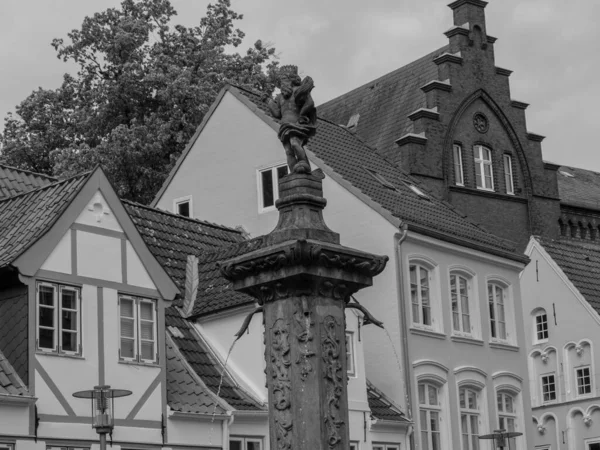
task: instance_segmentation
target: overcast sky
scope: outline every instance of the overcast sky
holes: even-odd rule
[[[488,34],[499,39],[495,45],[496,65],[514,71],[510,79],[512,98],[530,104],[527,113],[528,131],[547,136],[543,144],[544,160],[600,171],[600,147],[597,143],[600,125],[600,0],[491,0],[486,10]],[[245,15],[238,25],[247,34],[243,50],[257,39],[273,43],[277,49],[282,64],[297,64],[304,75],[310,75],[315,81],[314,98],[318,104],[374,79],[446,44],[448,39],[442,33],[452,26],[452,13],[444,0],[232,0],[233,9]],[[121,4],[119,0],[0,0],[0,15],[3,19],[0,30],[0,119],[37,87],[51,89],[60,86],[63,73],[74,69],[56,58],[50,43],[54,37],[66,37],[67,32],[79,26],[85,16]],[[170,0],[179,13],[174,22],[189,26],[195,25],[205,11],[208,0]]]

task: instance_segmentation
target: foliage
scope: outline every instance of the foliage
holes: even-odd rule
[[[271,94],[277,80],[275,49],[258,41],[242,55],[231,51],[242,43],[245,34],[233,25],[243,17],[231,9],[230,0],[220,0],[208,6],[206,14],[195,27],[170,26],[176,12],[168,0],[123,0],[120,8],[112,8],[85,18],[80,29],[68,33],[69,43],[57,38],[52,43],[59,59],[76,63],[79,69],[76,75],[65,74],[62,85],[55,90],[37,89],[16,107],[17,117],[10,114],[5,118],[5,128],[2,137],[2,159],[8,164],[21,168],[62,177],[93,168],[97,163],[102,165],[120,194],[126,198],[144,202],[150,201],[225,83],[229,82]]]

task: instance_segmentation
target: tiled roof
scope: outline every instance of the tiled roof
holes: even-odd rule
[[[12,262],[23,252],[45,234],[65,210],[87,180],[89,173],[85,173],[62,181],[53,183],[41,188],[1,200],[0,201],[0,267],[4,267]]]
[[[187,259],[188,255],[200,256],[206,252],[218,247],[244,241],[244,237],[240,231],[211,223],[174,214],[129,201],[123,200],[124,205],[135,225],[149,249],[176,284],[180,287],[181,292],[185,292],[185,278]]]
[[[584,207],[597,210],[600,210],[600,173],[595,172],[583,169],[565,166],[561,166],[557,173],[559,196],[562,202],[570,205]]]
[[[199,381],[196,374],[191,373],[183,358],[169,338],[166,342],[167,368],[167,401],[170,408],[175,411],[187,413],[208,414],[226,414],[227,411],[215,400],[215,395],[208,392],[205,386]]]
[[[327,120],[319,119],[317,133],[308,143],[308,148],[345,180],[392,214],[409,225],[409,229],[445,240],[486,251],[526,263],[526,259],[515,251],[515,245],[501,239],[470,222],[449,204],[430,195],[424,198],[415,192],[411,186],[424,190],[417,181],[375,152],[352,132]],[[242,89],[233,87],[237,92],[248,99],[263,112],[267,111],[259,94]],[[377,179],[377,174],[381,177],[387,186]]]
[[[27,383],[29,370],[28,359],[28,291],[26,286],[22,285],[14,289],[6,289],[2,294],[2,301],[0,301],[0,350],[19,376]]]
[[[57,179],[48,176],[27,171],[0,164],[0,199],[9,197],[48,185],[57,181]]]
[[[579,291],[593,308],[600,314],[600,247],[596,244],[566,240],[555,240],[541,239],[540,242],[544,248],[573,284]]]
[[[409,421],[399,407],[394,404],[386,395],[375,387],[371,382],[367,380],[367,389],[368,403],[371,410],[371,414],[375,419],[408,423]]]
[[[239,410],[261,411],[266,408],[261,404],[255,400],[240,387],[225,373],[220,391],[219,386],[224,365],[214,357],[204,341],[199,336],[192,324],[183,318],[176,307],[172,306],[166,309],[165,315],[166,325],[175,344],[191,368],[210,390],[213,394],[217,394],[233,408]]]
[[[23,396],[29,396],[29,393],[25,385],[14,369],[10,364],[2,352],[0,352],[0,395]]]
[[[347,125],[350,118],[355,114],[360,114],[355,132],[371,146],[383,151],[395,148],[395,141],[402,136],[412,131],[412,123],[407,116],[420,108],[426,107],[424,92],[419,88],[430,82],[438,79],[438,67],[433,61],[437,56],[449,50],[447,45],[411,63],[351,91],[318,106],[318,112],[319,116],[340,125]]]

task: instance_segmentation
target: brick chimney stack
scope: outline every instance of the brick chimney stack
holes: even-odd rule
[[[461,26],[466,24],[470,24],[471,28],[476,25],[480,27],[484,34],[486,31],[485,14],[484,10],[488,3],[488,2],[481,0],[457,0],[447,5],[453,10],[454,20],[454,26]]]

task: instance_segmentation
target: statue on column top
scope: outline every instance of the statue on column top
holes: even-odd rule
[[[310,173],[310,165],[304,147],[308,141],[316,133],[316,121],[317,117],[316,110],[311,94],[314,84],[312,78],[308,76],[302,80],[298,74],[297,66],[288,65],[280,68],[281,79],[280,86],[281,93],[277,95],[275,99],[270,99],[268,106],[273,117],[281,120],[278,136],[285,148],[288,166],[291,173]]]

